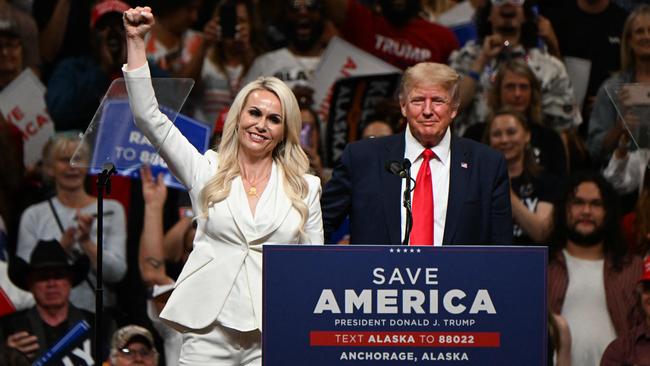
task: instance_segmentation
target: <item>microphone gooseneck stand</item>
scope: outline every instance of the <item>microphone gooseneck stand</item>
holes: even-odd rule
[[[403,193],[403,205],[406,211],[405,234],[403,240],[402,245],[409,246],[410,233],[412,228],[412,214],[411,189],[411,182],[412,180],[410,172],[411,163],[409,159],[404,159],[402,166],[402,172],[406,181],[405,189]]]
[[[103,171],[98,175],[97,184],[97,254],[96,277],[95,300],[96,304],[95,309],[95,332],[94,336],[95,340],[95,364],[99,365],[103,362],[101,357],[103,346],[102,340],[103,316],[103,277],[102,273],[103,265],[103,207],[104,188],[106,190],[106,194],[110,196],[111,186],[110,176],[117,173],[113,163],[108,163],[103,166]]]
[[[390,173],[400,177],[402,179],[406,179],[405,189],[403,193],[403,205],[406,211],[405,234],[401,245],[408,245],[409,243],[410,234],[412,227],[411,192],[411,181],[413,181],[410,174],[411,163],[409,159],[405,159],[401,162],[395,161],[389,161],[385,163],[385,169]]]

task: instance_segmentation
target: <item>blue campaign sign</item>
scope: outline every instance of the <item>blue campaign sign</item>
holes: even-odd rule
[[[133,122],[133,118],[128,101],[123,100],[117,101],[107,101],[104,105],[95,143],[90,172],[92,174],[100,173],[103,162],[110,161],[115,165],[119,175],[139,178],[139,167],[144,164],[150,165],[154,177],[162,171],[166,185],[174,188],[185,189],[169,171],[167,165]],[[210,128],[205,124],[182,114],[178,113],[173,123],[193,146],[201,153],[207,151],[210,135]],[[174,113],[161,106],[161,110],[169,116]]]
[[[263,364],[267,366],[286,365],[330,366],[337,365],[425,365],[430,364],[474,366],[495,365],[547,366],[547,344],[546,270],[548,249],[541,247],[458,246],[440,247],[342,246],[293,246],[264,245],[263,328]]]

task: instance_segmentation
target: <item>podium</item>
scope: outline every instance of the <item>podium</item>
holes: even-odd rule
[[[300,245],[285,246],[265,245],[263,276],[263,365],[308,365],[312,366],[448,364],[459,365],[547,365],[547,312],[546,289],[547,247],[466,246],[427,247],[385,246],[322,246]]]

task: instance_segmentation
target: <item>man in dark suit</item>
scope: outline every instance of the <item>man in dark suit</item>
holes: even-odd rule
[[[446,65],[433,63],[420,63],[406,70],[401,83],[399,99],[402,114],[409,124],[404,133],[387,137],[360,141],[348,145],[324,190],[321,201],[325,234],[326,239],[337,229],[346,216],[350,215],[350,244],[381,244],[400,245],[406,232],[407,222],[402,195],[407,181],[385,169],[386,163],[393,161],[401,163],[405,158],[412,162],[410,169],[411,175],[417,182],[412,196],[413,210],[413,229],[408,242],[419,245],[480,244],[512,244],[512,220],[509,193],[509,184],[505,160],[501,154],[482,144],[451,135],[450,125],[457,112],[459,104],[459,75]]]

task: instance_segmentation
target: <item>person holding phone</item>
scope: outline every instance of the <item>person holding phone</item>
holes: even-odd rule
[[[261,53],[264,48],[261,38],[260,23],[255,16],[255,6],[251,0],[229,0],[220,3],[216,8],[212,17],[206,24],[204,28],[204,37],[207,43],[205,54],[198,77],[199,99],[194,117],[205,122],[212,124],[217,120],[221,112],[228,108],[242,85],[242,80],[256,57]]]
[[[261,365],[262,295],[262,244],[322,244],[324,240],[320,203],[320,179],[307,173],[309,161],[299,143],[301,121],[298,104],[291,90],[277,78],[264,77],[246,85],[235,97],[225,122],[223,135],[217,151],[209,150],[204,154],[199,153],[164,114],[159,111],[149,75],[144,39],[154,26],[154,16],[150,7],[137,7],[124,12],[124,23],[127,35],[127,63],[123,68],[130,104],[136,124],[160,153],[172,172],[188,189],[197,226],[192,251],[160,316],[166,323],[184,333],[179,365]]]
[[[476,14],[478,41],[470,41],[462,48],[452,53],[449,61],[449,65],[464,76],[461,82],[461,99],[460,112],[455,125],[455,132],[461,135],[472,125],[485,122],[489,114],[488,95],[494,75],[501,64],[513,59],[523,59],[531,67],[541,84],[543,112],[545,124],[559,132],[565,131],[577,126],[583,121],[577,107],[572,86],[564,64],[558,59],[539,46],[540,37],[551,34],[547,24],[543,24],[541,34],[536,15],[531,1],[517,0],[489,0],[484,7],[478,9]],[[542,38],[546,44],[552,43],[552,39]]]
[[[203,33],[196,31],[191,28],[197,21],[201,0],[151,0],[151,5],[157,9],[157,21],[153,31],[147,34],[146,45],[147,57],[150,63],[155,65],[173,77],[186,77],[198,80],[200,73],[200,68],[208,46],[214,38],[214,34]]]

